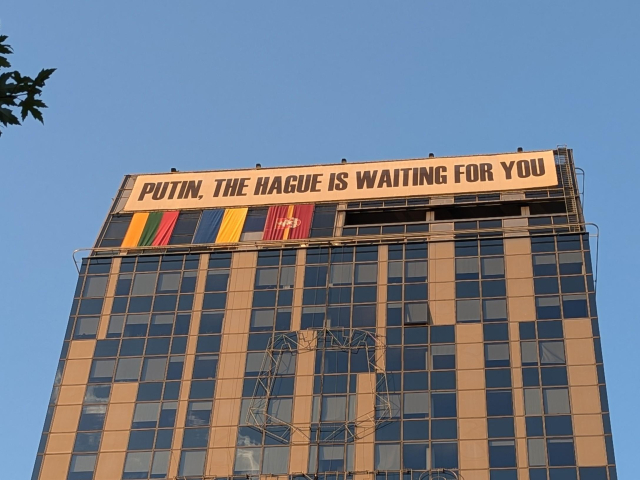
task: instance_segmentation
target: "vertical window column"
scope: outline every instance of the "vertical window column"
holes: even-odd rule
[[[248,358],[247,350],[252,348],[250,340],[250,332],[252,317],[252,299],[265,291],[258,289],[254,290],[254,284],[261,284],[262,280],[256,274],[258,252],[235,252],[232,258],[224,323],[222,327],[222,342],[219,356],[220,360],[217,374],[212,425],[212,432],[226,432],[214,435],[209,444],[205,472],[205,476],[229,477],[233,475],[236,456],[238,450],[237,443],[240,420],[246,413],[241,411],[244,388],[245,369],[255,366]]]

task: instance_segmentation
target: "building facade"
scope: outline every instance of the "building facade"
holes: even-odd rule
[[[79,276],[32,480],[213,479],[425,480],[430,479],[499,480],[617,480],[597,316],[591,242],[584,220],[571,150],[561,147],[552,151],[302,167],[126,176],[94,246],[79,263]]]

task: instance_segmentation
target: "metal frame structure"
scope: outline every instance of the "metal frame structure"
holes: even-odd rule
[[[296,332],[283,333],[274,337],[267,347],[247,413],[246,423],[281,441],[286,441],[293,429],[300,432],[310,441],[309,432],[303,431],[289,422],[285,422],[269,413],[269,404],[273,395],[275,381],[281,370],[283,356],[286,352],[294,355],[307,351],[315,351],[319,349],[348,352],[364,349],[367,359],[368,373],[375,374],[376,380],[372,388],[374,397],[374,410],[359,416],[353,421],[335,422],[335,428],[324,441],[330,441],[346,429],[354,439],[358,438],[392,418],[392,411],[386,372],[383,365],[386,346],[372,332],[360,329],[324,328],[306,330],[311,333],[308,340]],[[286,430],[282,436],[267,429],[271,426],[283,426]]]

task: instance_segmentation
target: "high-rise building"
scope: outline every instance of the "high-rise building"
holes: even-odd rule
[[[474,480],[617,480],[596,309],[592,243],[585,224],[571,149],[472,156],[310,166],[126,176],[95,244],[79,263],[79,277],[32,480],[243,479],[270,476],[294,480],[424,480],[436,478]]]

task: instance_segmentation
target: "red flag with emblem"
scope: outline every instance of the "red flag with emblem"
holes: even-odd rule
[[[270,207],[267,214],[263,236],[263,240],[275,240],[298,239],[308,238],[314,208],[314,204],[305,204],[303,205],[283,205]]]

